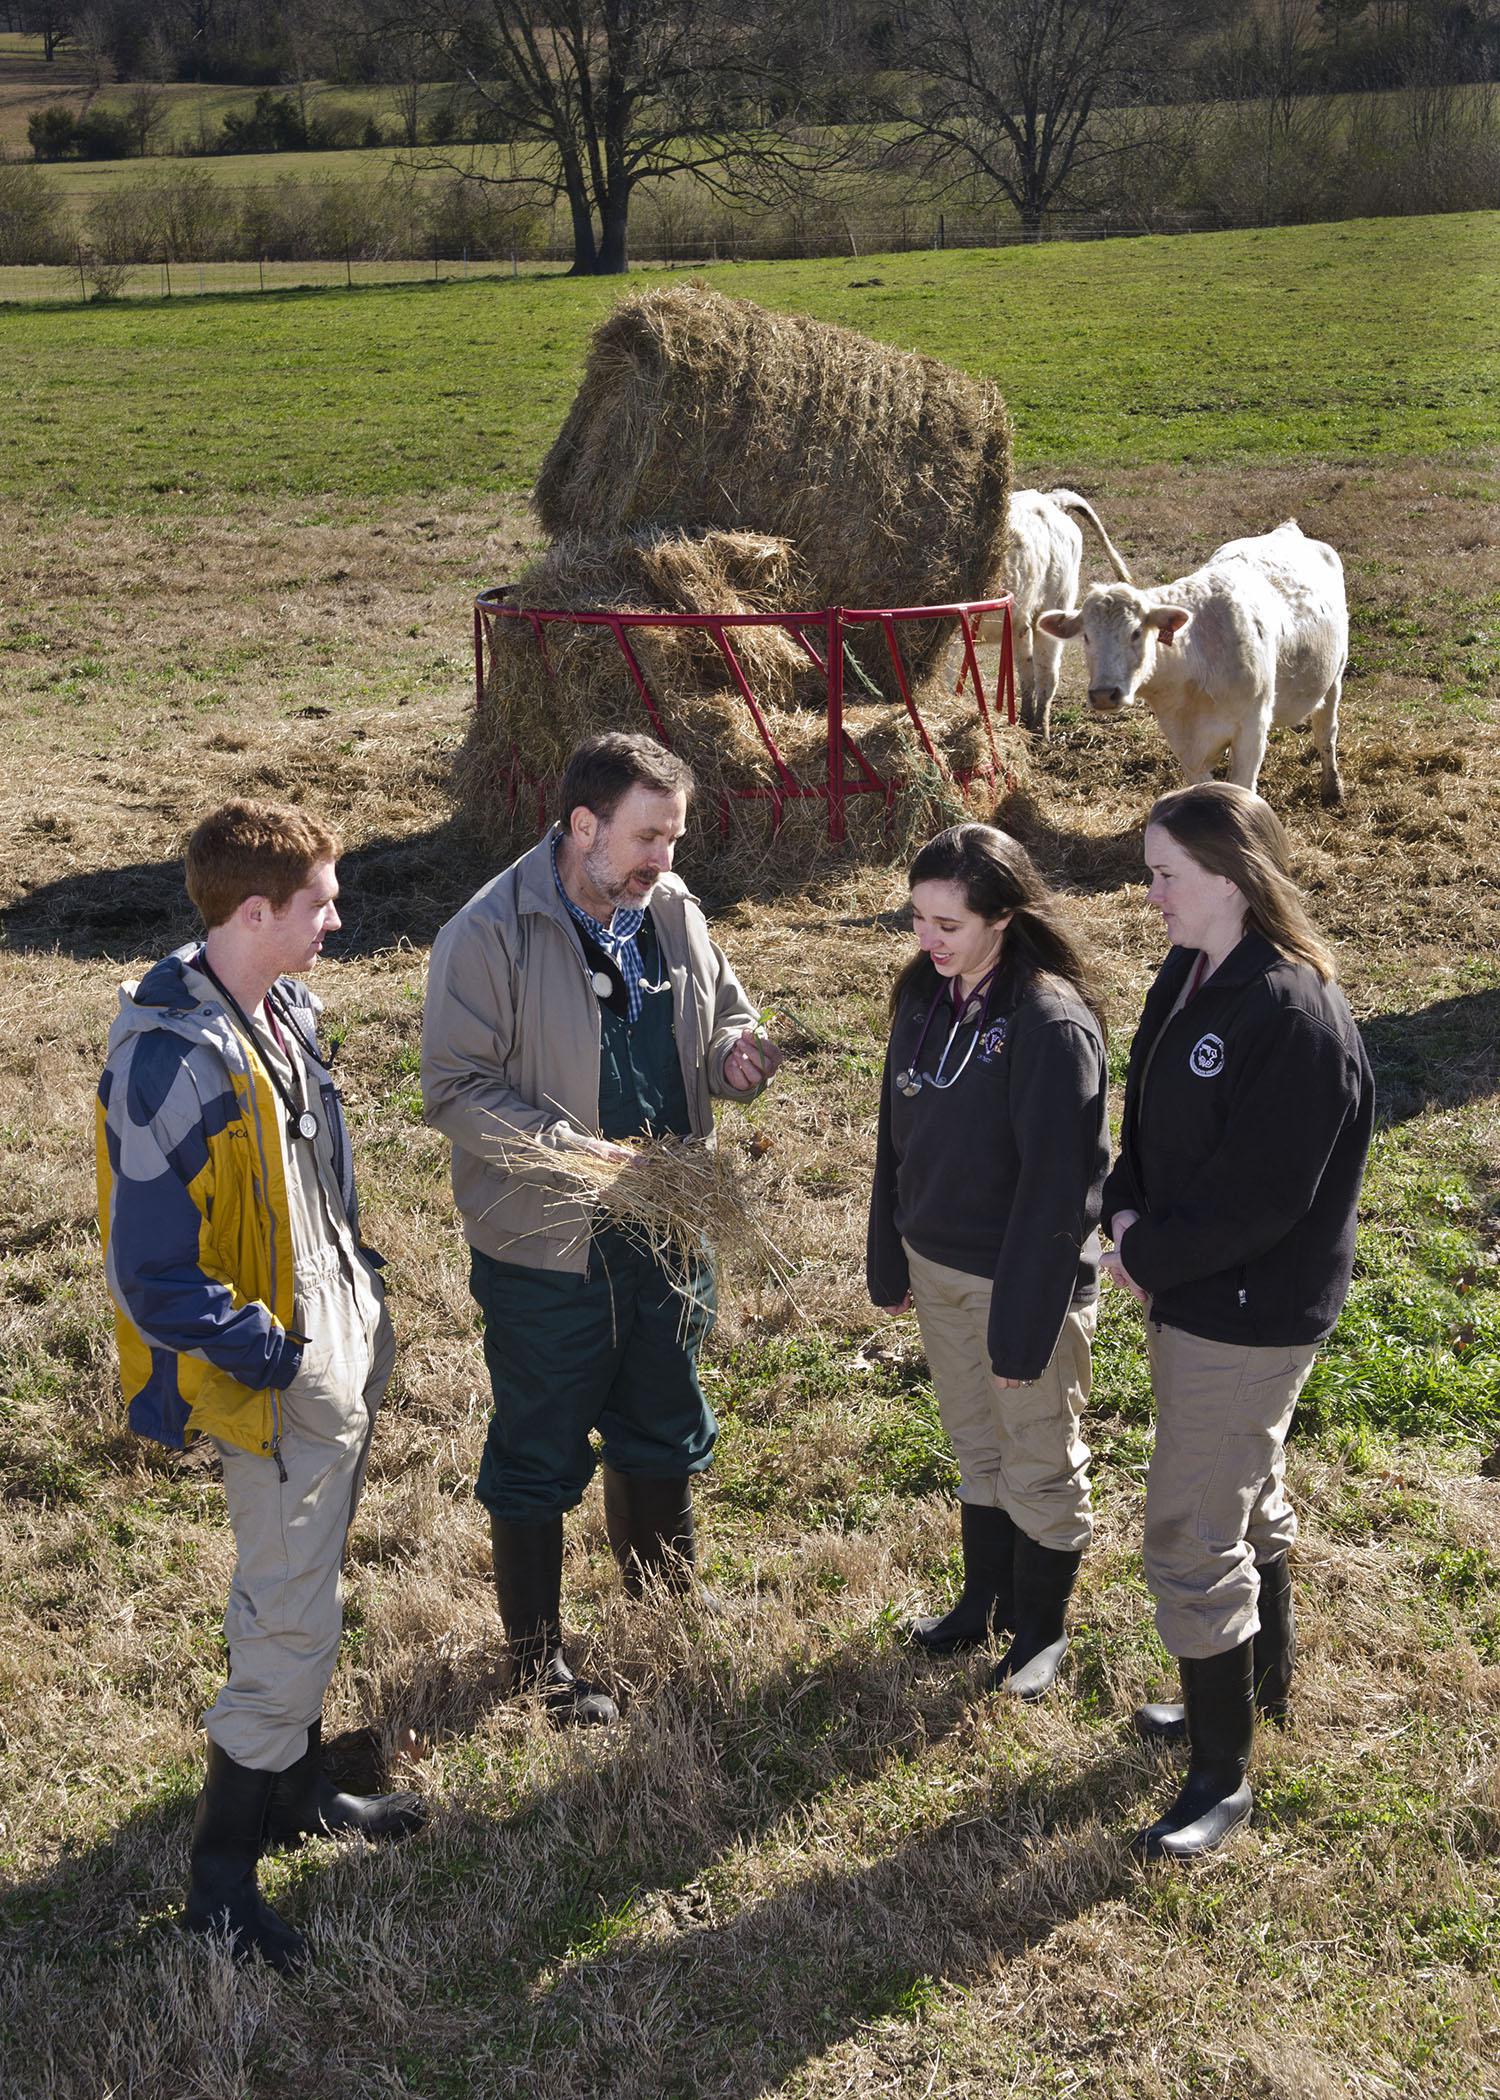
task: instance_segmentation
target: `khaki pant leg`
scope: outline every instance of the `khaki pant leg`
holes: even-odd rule
[[[992,1391],[1002,1454],[1006,1508],[1019,1528],[1039,1545],[1055,1551],[1086,1550],[1093,1531],[1088,1469],[1090,1453],[1081,1433],[1082,1416],[1091,1390],[1091,1344],[1097,1320],[1097,1304],[1069,1309],[1051,1359],[1041,1376],[1031,1384]]]
[[[1070,1309],[1051,1361],[1040,1378],[1028,1386],[998,1389],[990,1370],[987,1334],[993,1283],[934,1263],[907,1246],[912,1294],[944,1429],[952,1442],[960,1471],[960,1500],[1003,1509],[1035,1542],[1056,1550],[1077,1550],[1087,1545],[1092,1526],[1087,1469],[1090,1454],[1079,1430],[1091,1382],[1091,1340],[1098,1309],[1093,1306]]]
[[[352,1479],[346,1533],[351,1529],[362,1497],[377,1414],[395,1366],[396,1346],[394,1332],[382,1293],[376,1317],[369,1336],[370,1365],[363,1391],[366,1420],[363,1442]]]
[[[386,1322],[374,1329],[309,1320],[309,1328],[334,1333],[331,1343],[310,1342],[297,1378],[282,1398],[281,1479],[274,1460],[218,1443],[237,1557],[224,1624],[230,1679],[204,1717],[209,1736],[235,1761],[262,1770],[282,1771],[304,1752],[308,1726],[319,1716],[335,1664],[341,1628],[340,1566],[368,1452],[379,1366],[388,1378],[392,1352]]]
[[[987,1340],[992,1285],[989,1279],[969,1275],[929,1260],[906,1245],[912,1297],[942,1423],[960,1468],[959,1499],[985,1507],[1005,1507],[1001,1481],[1003,1458],[996,1427]]]
[[[1235,1648],[1259,1630],[1257,1559],[1270,1557],[1269,1540],[1292,1535],[1295,1527],[1284,1486],[1285,1440],[1296,1402],[1316,1354],[1315,1346],[1251,1347],[1213,1342],[1147,1319],[1147,1331],[1157,1423],[1146,1494],[1144,1560],[1161,1640],[1173,1656],[1200,1659]]]

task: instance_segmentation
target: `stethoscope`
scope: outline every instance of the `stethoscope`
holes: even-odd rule
[[[919,1070],[921,1056],[934,1017],[942,1000],[935,998],[926,1015],[910,1065],[894,1077],[895,1088],[906,1098],[915,1098],[926,1084],[938,1090],[945,1090],[955,1084],[965,1071],[984,1032],[990,997],[999,965],[997,961],[961,1004],[933,1074],[924,1074]],[[974,1034],[956,1070],[944,1078],[947,1059],[968,1012],[982,991],[984,996],[981,1010],[974,1027]]]

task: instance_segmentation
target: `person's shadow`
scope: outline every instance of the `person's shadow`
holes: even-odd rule
[[[966,1738],[1008,1709],[976,1699],[977,1671],[927,1665],[890,1642],[860,1642],[818,1661],[795,1660],[752,1684],[676,1684],[665,1666],[598,1763],[523,1802],[485,1845],[489,1887],[517,1891],[503,1911],[471,1912],[470,1959],[500,1978],[528,2032],[525,2068],[510,2069],[504,2044],[476,2053],[472,2090],[490,2095],[571,2090],[627,2095],[710,2094],[741,2100],[779,2088],[799,2066],[880,2017],[909,2015],[943,1986],[964,1986],[1128,1885],[1135,1873],[1125,1841],[1162,1789],[1157,1760],[1119,1727],[1100,1761],[1057,1782],[1020,1747],[1015,1758],[966,1757]],[[487,1786],[454,1803],[450,1842],[471,1856],[484,1823]],[[857,1858],[839,1857],[851,1801],[868,1797]]]
[[[157,957],[195,936],[199,923],[185,892],[180,858],[68,875],[25,892],[0,913],[0,944],[19,951],[61,952],[76,959]],[[421,834],[372,840],[339,856],[341,929],[328,946],[331,956],[362,956],[406,942],[425,948],[442,925],[495,868],[471,829],[454,819]]]
[[[1376,1015],[1360,1024],[1376,1080],[1378,1117],[1383,1124],[1403,1123],[1430,1106],[1457,1108],[1500,1092],[1500,986],[1452,996],[1409,1011]]]
[[[261,1878],[287,1918],[312,1933],[316,1966],[305,1985],[264,1977],[263,1990],[306,1998],[326,2047],[341,2065],[366,2016],[366,1964],[372,1943],[422,1947],[426,1986],[460,1993],[473,2009],[444,2067],[475,2095],[588,2090],[622,2095],[711,2094],[750,2100],[873,2020],[910,2014],[943,1986],[964,1986],[1126,1886],[1134,1872],[1122,1839],[1160,1783],[1149,1753],[1118,1736],[1099,1763],[1055,1781],[1023,1744],[1015,1756],[969,1755],[965,1736],[985,1726],[972,1672],[917,1663],[888,1641],[864,1639],[821,1659],[796,1658],[758,1679],[726,1649],[680,1681],[668,1657],[622,1727],[574,1741],[563,1775],[496,1816],[509,1784],[503,1745],[440,1805],[429,1831],[396,1848],[317,1845]],[[66,1853],[0,1898],[0,1949],[14,1975],[13,2007],[85,1961],[94,1999],[144,1962],[170,1984],[152,2041],[163,2090],[195,2090],[207,2037],[199,2022],[170,2012],[208,1950],[177,1927],[193,1788],[135,1811],[90,1847]],[[46,2091],[84,2090],[84,2065],[107,2046],[82,2013],[56,2041]],[[19,2031],[0,2050],[23,2073],[4,2090],[29,2096]],[[854,1829],[858,1857],[833,1853],[834,1835]],[[453,1719],[478,1721],[486,1696],[476,1680],[469,1712]],[[286,2013],[309,2040],[307,2008]],[[421,2020],[407,2042],[422,2051]]]

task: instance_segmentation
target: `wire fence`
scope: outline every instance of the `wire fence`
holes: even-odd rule
[[[192,262],[153,261],[112,266],[104,297],[131,299],[284,291],[297,289],[364,286],[556,273],[559,265],[507,259],[371,260],[341,257],[336,260],[265,260]],[[0,303],[76,303],[101,297],[91,264],[77,260],[67,265],[12,266],[0,268]]]
[[[1147,220],[1052,217],[1035,232],[1000,212],[959,214],[929,210],[857,215],[840,212],[802,219],[690,221],[645,210],[632,226],[632,266],[640,268],[696,268],[726,262],[842,257],[855,263],[886,253],[1096,240],[1145,234],[1222,230],[1229,222],[1215,214],[1159,214]],[[232,260],[184,259],[167,254],[103,263],[82,244],[67,262],[0,267],[0,304],[153,298],[381,285],[559,273],[572,265],[572,249],[557,223],[525,252],[415,255],[359,252],[297,260],[264,256]]]

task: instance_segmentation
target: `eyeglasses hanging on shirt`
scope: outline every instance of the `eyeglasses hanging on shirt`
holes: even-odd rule
[[[998,968],[997,962],[960,1002],[952,1027],[932,1073],[925,1074],[919,1069],[921,1057],[933,1019],[941,1003],[940,998],[935,998],[925,1017],[911,1063],[894,1077],[894,1085],[904,1098],[915,1098],[925,1085],[945,1091],[962,1076],[974,1054],[988,1018],[989,999]],[[955,1071],[945,1076],[947,1060],[967,1015],[982,994],[983,1001],[974,1024],[974,1034]]]
[[[311,1142],[317,1139],[320,1128],[318,1118],[311,1110],[305,1089],[305,1070],[303,1074],[304,1096],[300,1106],[271,1061],[265,1060],[265,1069],[285,1109],[289,1136]],[[271,1032],[294,1075],[300,1070],[298,1064],[281,1040],[279,1022],[300,1042],[300,1033],[287,1010],[276,1000],[273,987],[266,994],[265,1005]],[[204,952],[200,951],[195,964],[214,985],[253,1043],[255,1031],[251,1021],[208,963]]]

